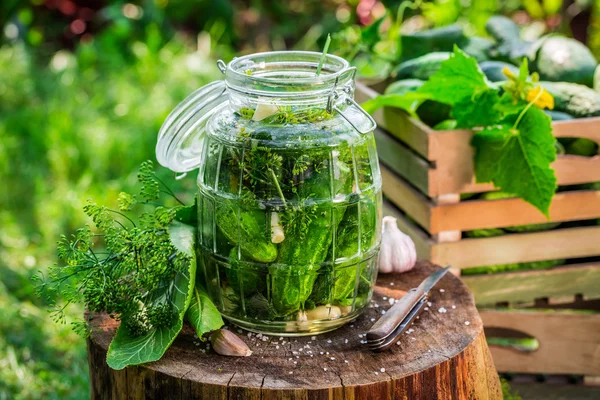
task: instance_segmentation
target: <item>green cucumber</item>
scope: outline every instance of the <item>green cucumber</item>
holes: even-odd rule
[[[309,234],[301,238],[301,232],[293,231],[285,231],[285,240],[280,245],[279,254],[275,263],[268,267],[271,277],[271,300],[274,307],[281,316],[301,309],[311,293],[315,282],[320,272],[321,264],[326,259],[333,237],[332,232],[337,228],[345,211],[345,207],[334,208],[331,204],[323,206],[318,206],[316,213],[308,222],[306,230]],[[352,174],[349,167],[343,162],[339,160],[334,160],[333,171],[326,170],[314,174],[302,186],[299,192],[312,195],[318,199],[329,198],[331,194],[330,189],[332,183],[331,172],[338,179],[333,179],[333,186],[334,195],[348,193],[352,180]]]
[[[225,275],[230,286],[241,296],[247,297],[258,292],[261,292],[265,287],[265,282],[266,272],[265,268],[246,261],[242,255],[241,260],[238,260],[238,253],[236,248],[233,248],[229,254],[230,265],[225,268]]]
[[[231,204],[225,202],[216,205],[216,216],[215,221],[220,230],[227,239],[235,244],[239,244],[243,255],[253,260],[266,263],[275,261],[277,257],[277,249],[275,245],[270,242],[270,235],[267,230],[266,217],[264,212],[260,211],[246,211],[235,207]]]
[[[499,61],[486,61],[479,64],[482,71],[490,81],[494,82],[498,82],[507,80],[508,78],[504,73],[504,69],[507,68],[516,76],[520,75],[519,74],[519,68],[511,64]]]
[[[594,74],[598,64],[590,50],[583,44],[577,40],[557,35],[551,35],[540,39],[539,47],[534,57],[535,60],[532,66],[532,70],[538,72],[540,79],[547,81],[560,82],[568,82],[580,84],[592,87],[594,83]]]
[[[443,62],[449,59],[452,53],[448,52],[433,52],[414,59],[409,60],[402,63],[396,67],[393,74],[397,79],[414,78],[424,80],[428,79],[440,69],[442,62]]]
[[[455,44],[462,48],[468,40],[464,34],[463,30],[458,24],[448,25],[448,26],[420,31],[409,34],[401,35],[400,40],[402,61],[422,56],[429,53],[442,51],[451,52]]]
[[[426,100],[420,105],[416,111],[417,114],[421,120],[430,126],[434,126],[440,122],[448,119],[450,114],[451,106],[431,100]],[[403,94],[414,91],[423,85],[424,81],[419,79],[403,79],[394,82],[387,87],[385,93],[388,94]]]
[[[481,62],[489,60],[489,51],[496,45],[493,41],[489,39],[481,37],[471,37],[461,46],[459,46],[466,54],[475,58],[479,62]]]
[[[573,83],[561,82],[553,82],[541,81],[541,86],[554,96],[554,110],[565,112],[576,118],[598,116],[600,116],[600,94],[586,86]]]

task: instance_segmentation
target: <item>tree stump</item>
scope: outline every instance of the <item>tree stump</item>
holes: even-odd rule
[[[105,362],[107,348],[118,324],[104,314],[99,314],[91,322],[93,330],[101,329],[88,343],[92,399],[371,399],[502,399],[499,379],[486,343],[482,324],[470,292],[455,275],[447,274],[430,293],[430,304],[396,346],[387,352],[375,353],[368,350],[364,335],[378,317],[409,289],[418,285],[423,279],[437,268],[426,262],[419,262],[413,271],[402,274],[380,275],[370,307],[357,320],[335,331],[320,335],[297,338],[270,336],[265,340],[229,324],[229,328],[240,335],[254,352],[250,357],[238,358],[221,356],[206,348],[206,343],[199,343],[190,327],[186,325],[177,339],[160,361],[117,371],[110,369]]]

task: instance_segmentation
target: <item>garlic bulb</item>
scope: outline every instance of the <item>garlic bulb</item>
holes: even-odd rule
[[[378,268],[380,273],[401,272],[405,272],[411,270],[414,266],[416,262],[416,249],[414,243],[411,238],[399,230],[397,226],[396,219],[389,216],[383,217],[383,227],[382,240],[379,258],[379,263]]]
[[[213,349],[220,355],[231,356],[250,356],[252,352],[245,342],[234,333],[225,329],[219,329],[212,334],[210,338]]]

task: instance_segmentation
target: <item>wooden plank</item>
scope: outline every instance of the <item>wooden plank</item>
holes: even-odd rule
[[[384,129],[394,136],[401,140],[418,153],[428,159],[429,145],[429,133],[432,129],[416,119],[409,117],[403,110],[386,107],[376,111],[373,116],[379,127]],[[356,85],[355,97],[357,102],[361,103],[372,98],[376,97],[379,93],[359,82]]]
[[[383,216],[391,216],[397,219],[398,228],[412,239],[415,244],[418,259],[431,259],[431,249],[434,243],[424,231],[408,220],[401,213],[394,205],[389,202],[384,200],[383,205]]]
[[[502,328],[516,330],[538,339],[540,346],[536,351],[524,353],[511,348],[495,346],[490,346],[493,359],[498,371],[505,372],[596,375],[600,373],[600,314],[592,314],[563,311],[546,311],[480,310],[480,315],[486,328]]]
[[[541,232],[516,234],[487,238],[465,239],[452,243],[442,243],[434,245],[432,249],[432,260],[435,264],[444,265],[450,264],[454,267],[459,268],[532,261],[555,259],[564,259],[596,256],[600,255],[600,226],[568,228]]]
[[[379,160],[385,164],[390,169],[404,178],[423,193],[427,194],[429,189],[428,176],[431,168],[427,161],[417,155],[399,141],[380,129],[375,129],[375,136]]]
[[[600,117],[596,117],[592,118],[587,118],[565,121],[556,121],[552,123],[553,133],[554,137],[565,137],[586,138],[594,141],[600,145]]]
[[[463,231],[476,229],[505,227],[510,226],[548,222],[545,216],[534,207],[519,198],[508,198],[510,199],[486,200],[473,200],[450,204],[439,204],[431,208],[431,222],[430,233],[437,233],[442,231],[457,230]],[[573,221],[600,218],[600,190],[583,190],[581,191],[560,192],[555,195],[550,208],[550,221],[555,222]]]
[[[472,276],[462,276],[461,278],[473,293],[477,305],[492,306],[500,302],[507,302],[514,304],[525,302],[532,302],[535,298],[547,297],[553,300],[567,298],[572,299],[577,294],[581,294],[587,298],[593,298],[600,297],[600,263],[588,263],[564,266],[545,270],[522,271]]]
[[[400,177],[396,175],[388,168],[384,165],[380,163],[380,168],[383,184],[383,193],[390,201],[412,218],[428,232],[430,228],[431,214],[430,210],[432,206],[432,202],[416,190]]]

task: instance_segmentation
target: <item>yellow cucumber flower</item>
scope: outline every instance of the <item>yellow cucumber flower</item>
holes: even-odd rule
[[[552,95],[540,86],[539,85],[534,88],[527,91],[526,98],[527,102],[531,102],[535,105],[542,109],[547,108],[551,110],[554,108],[554,99]]]
[[[507,67],[504,67],[502,71],[505,76],[511,80],[513,80],[513,81],[517,79],[516,75]]]

